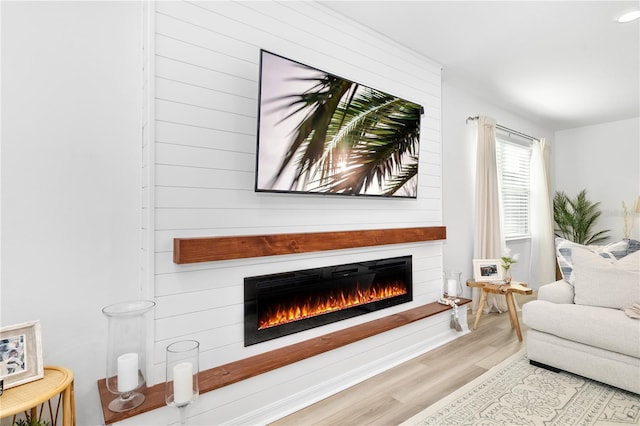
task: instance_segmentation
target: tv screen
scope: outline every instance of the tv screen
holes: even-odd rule
[[[417,197],[418,163],[422,106],[409,101],[262,50],[260,64],[260,83],[256,191],[337,194],[353,196]]]

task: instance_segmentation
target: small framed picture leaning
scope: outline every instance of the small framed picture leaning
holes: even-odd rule
[[[41,328],[39,320],[5,327],[0,329],[0,379],[3,383],[3,388],[6,389],[39,379],[44,377],[44,372],[41,339]]]
[[[501,259],[473,259],[473,272],[474,280],[478,282],[500,282],[504,280],[503,268],[501,266]]]

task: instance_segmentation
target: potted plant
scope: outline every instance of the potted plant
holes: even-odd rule
[[[518,263],[519,254],[514,254],[516,255],[511,256],[511,250],[507,249],[501,257],[502,267],[504,270],[504,279],[507,283],[511,283],[511,268],[512,264]]]
[[[579,192],[576,197],[572,199],[568,197],[566,193],[562,191],[557,191],[554,196],[553,205],[554,220],[556,225],[555,235],[582,245],[596,244],[604,241],[608,238],[607,234],[610,230],[604,230],[595,232],[594,227],[601,214],[599,201],[594,203],[587,199],[587,194],[586,189]]]
[[[20,418],[15,420],[15,426],[50,426],[50,422],[33,418],[27,414],[25,419]]]

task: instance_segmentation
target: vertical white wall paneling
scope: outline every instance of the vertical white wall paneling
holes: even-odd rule
[[[164,348],[175,339],[194,338],[201,342],[201,368],[206,369],[371,320],[436,300],[441,289],[442,241],[185,265],[172,263],[172,242],[174,237],[219,236],[442,225],[442,194],[440,66],[317,4],[304,2],[159,2],[155,4],[153,48],[154,170],[154,241],[155,343],[153,349],[152,383],[164,380]],[[419,103],[425,107],[421,136],[418,199],[382,199],[259,193],[254,192],[260,48]],[[243,278],[249,276],[389,257],[413,254],[414,302],[408,304],[244,348],[243,340]],[[261,422],[267,418],[274,419],[392,365],[457,336],[448,327],[448,315],[442,315],[313,358],[202,396],[192,409],[195,422]],[[163,409],[129,419],[131,424],[143,422],[165,424],[171,421]],[[335,378],[328,379],[330,369]]]
[[[155,139],[156,132],[155,119],[155,102],[153,98],[156,91],[155,64],[155,9],[151,2],[141,2],[142,11],[141,16],[142,40],[141,53],[141,84],[142,88],[141,137],[142,156],[141,179],[141,220],[140,275],[141,299],[155,300],[155,234],[154,230],[156,225],[155,212],[156,198],[155,181],[156,146]],[[157,359],[154,352],[155,344],[155,312],[153,311],[146,316],[148,334],[146,360],[152,360]],[[153,361],[147,361],[145,374],[147,379],[151,384],[155,379]]]

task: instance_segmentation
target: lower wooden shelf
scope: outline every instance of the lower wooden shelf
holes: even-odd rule
[[[200,394],[205,393],[276,369],[346,345],[423,319],[451,309],[449,306],[434,302],[425,305],[311,339],[203,371],[199,372],[199,384]],[[105,379],[100,379],[98,384],[105,424],[110,424],[161,407],[165,405],[165,383],[160,383],[148,388],[143,392],[146,397],[145,401],[141,406],[124,413],[116,413],[109,410],[107,405],[115,396],[107,390]],[[462,298],[459,305],[469,304],[471,300]]]

